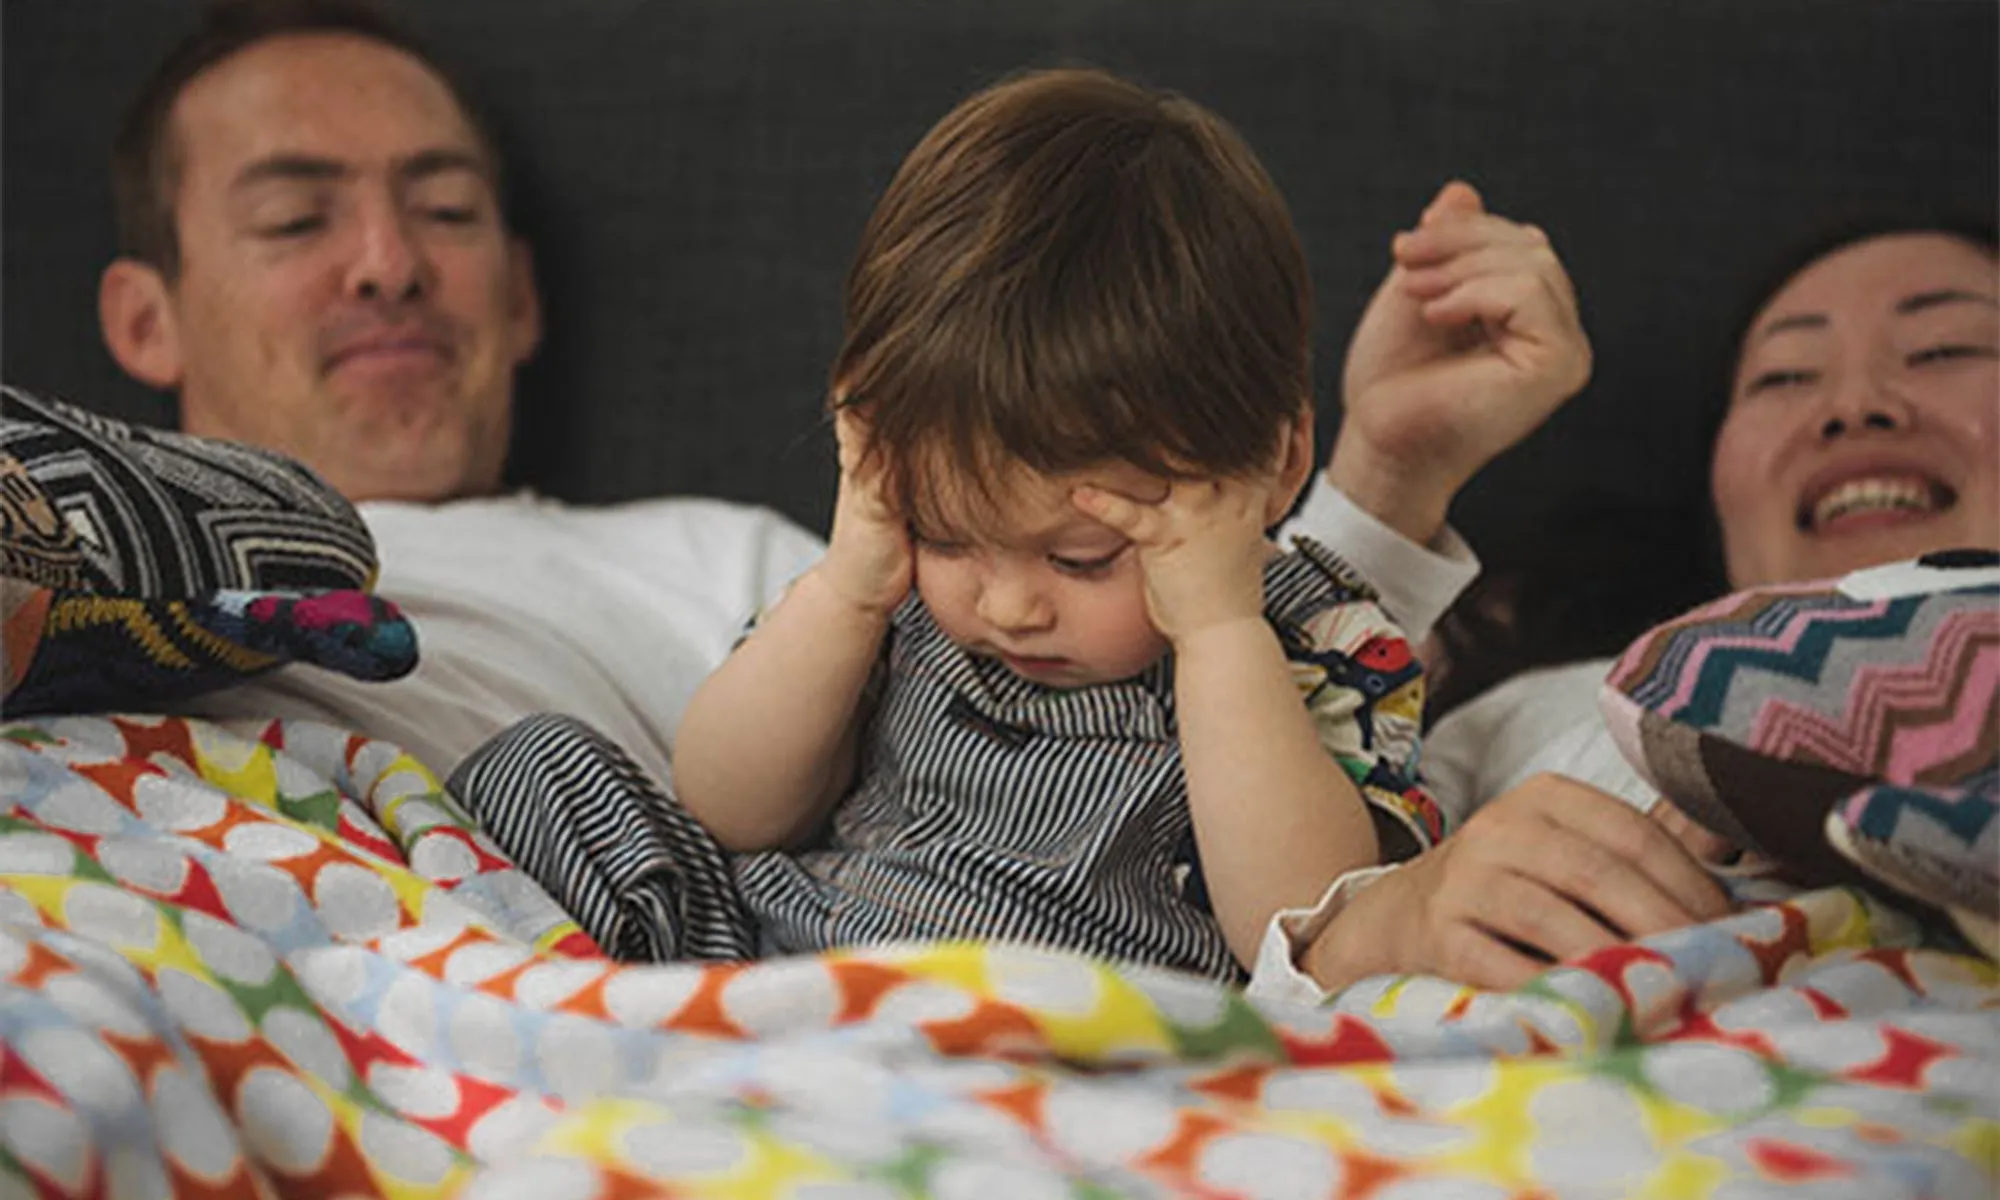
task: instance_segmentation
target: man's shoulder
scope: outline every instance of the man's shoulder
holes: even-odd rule
[[[368,501],[357,506],[372,530],[400,530],[474,534],[490,531],[524,536],[538,528],[555,536],[614,537],[627,533],[650,538],[681,536],[692,539],[731,541],[756,534],[816,546],[817,538],[772,508],[715,498],[674,496],[639,499],[605,504],[577,504],[523,489],[489,496],[465,497],[438,502]]]

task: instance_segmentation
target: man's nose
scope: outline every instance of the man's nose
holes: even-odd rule
[[[979,617],[995,629],[1013,633],[1035,632],[1046,628],[1052,623],[1053,609],[1044,591],[1033,578],[1032,572],[1018,565],[1001,563],[989,566],[983,573],[977,607]]]
[[[1826,395],[1819,433],[1827,441],[1863,432],[1886,433],[1907,430],[1914,422],[1914,410],[1893,380],[1874,368],[1848,372]]]
[[[349,294],[364,300],[409,301],[422,297],[430,286],[431,263],[424,243],[413,228],[409,215],[398,205],[386,200],[364,205],[359,220],[359,242],[350,271]]]

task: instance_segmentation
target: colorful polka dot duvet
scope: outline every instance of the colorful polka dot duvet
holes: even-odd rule
[[[1199,1196],[1206,1197],[1982,1197],[2000,1187],[2000,976],[1984,959],[1921,948],[1912,922],[1854,890],[1821,890],[1553,969],[1516,994],[1479,994],[1424,978],[1368,980],[1322,1011],[1255,1006],[1225,987],[998,945],[922,944],[732,967],[614,965],[470,823],[424,770],[393,747],[310,724],[275,723],[252,741],[193,720],[81,716],[20,721],[0,728],[0,1196],[433,1196],[790,1198]]]

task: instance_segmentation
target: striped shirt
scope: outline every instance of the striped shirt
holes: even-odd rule
[[[1129,680],[1077,689],[1045,688],[952,644],[913,595],[894,613],[875,681],[853,787],[812,849],[745,854],[734,859],[735,882],[769,949],[807,953],[848,944],[937,937],[1011,939],[1237,980],[1242,975],[1203,896],[1175,719],[1171,655]],[[1264,571],[1265,615],[1277,633],[1322,742],[1359,786],[1388,845],[1410,854],[1442,836],[1440,813],[1414,782],[1422,682],[1408,645],[1357,575],[1323,548],[1301,537],[1297,550],[1274,557]]]

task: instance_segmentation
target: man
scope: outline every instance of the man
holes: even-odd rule
[[[507,226],[498,156],[461,94],[419,45],[375,8],[347,0],[215,4],[137,96],[115,149],[115,193],[124,252],[102,275],[99,315],[108,349],[132,376],[177,394],[186,431],[265,445],[306,462],[361,508],[382,559],[379,587],[418,623],[422,660],[414,675],[390,685],[368,684],[301,666],[190,704],[190,713],[253,722],[279,716],[319,719],[402,744],[441,777],[491,734],[533,711],[578,713],[664,778],[670,733],[691,690],[727,649],[745,616],[818,555],[818,541],[767,510],[685,499],[583,511],[524,494],[499,496],[518,367],[541,336],[530,250]]]
[[[423,658],[411,677],[383,686],[297,666],[200,701],[188,712],[252,723],[279,716],[316,718],[401,744],[440,776],[520,716],[549,709],[582,718],[662,780],[681,707],[751,612],[818,555],[818,541],[766,511],[688,499],[582,511],[527,495],[497,496],[513,404],[513,370],[533,352],[541,328],[530,254],[506,223],[495,147],[444,72],[394,24],[356,0],[242,0],[213,8],[142,90],[119,141],[117,195],[125,255],[104,272],[99,315],[110,352],[135,378],[178,394],[185,429],[269,446],[302,459],[360,505],[383,561],[379,587],[417,622]],[[1538,231],[1484,213],[1471,189],[1454,184],[1428,210],[1408,262],[1393,271],[1351,347],[1341,442],[1298,519],[1381,586],[1386,606],[1419,638],[1477,568],[1442,521],[1456,487],[1580,388],[1589,363],[1566,277]],[[1563,803],[1592,815],[1579,837],[1631,872],[1604,871],[1578,898],[1642,935],[1720,911],[1720,896],[1683,882],[1676,893],[1632,882],[1691,869],[1678,847],[1619,801],[1583,788]],[[1451,973],[1450,941],[1416,936],[1393,965]],[[1419,446],[1433,461],[1406,462],[1402,448]],[[1279,954],[1297,959],[1309,936]]]

